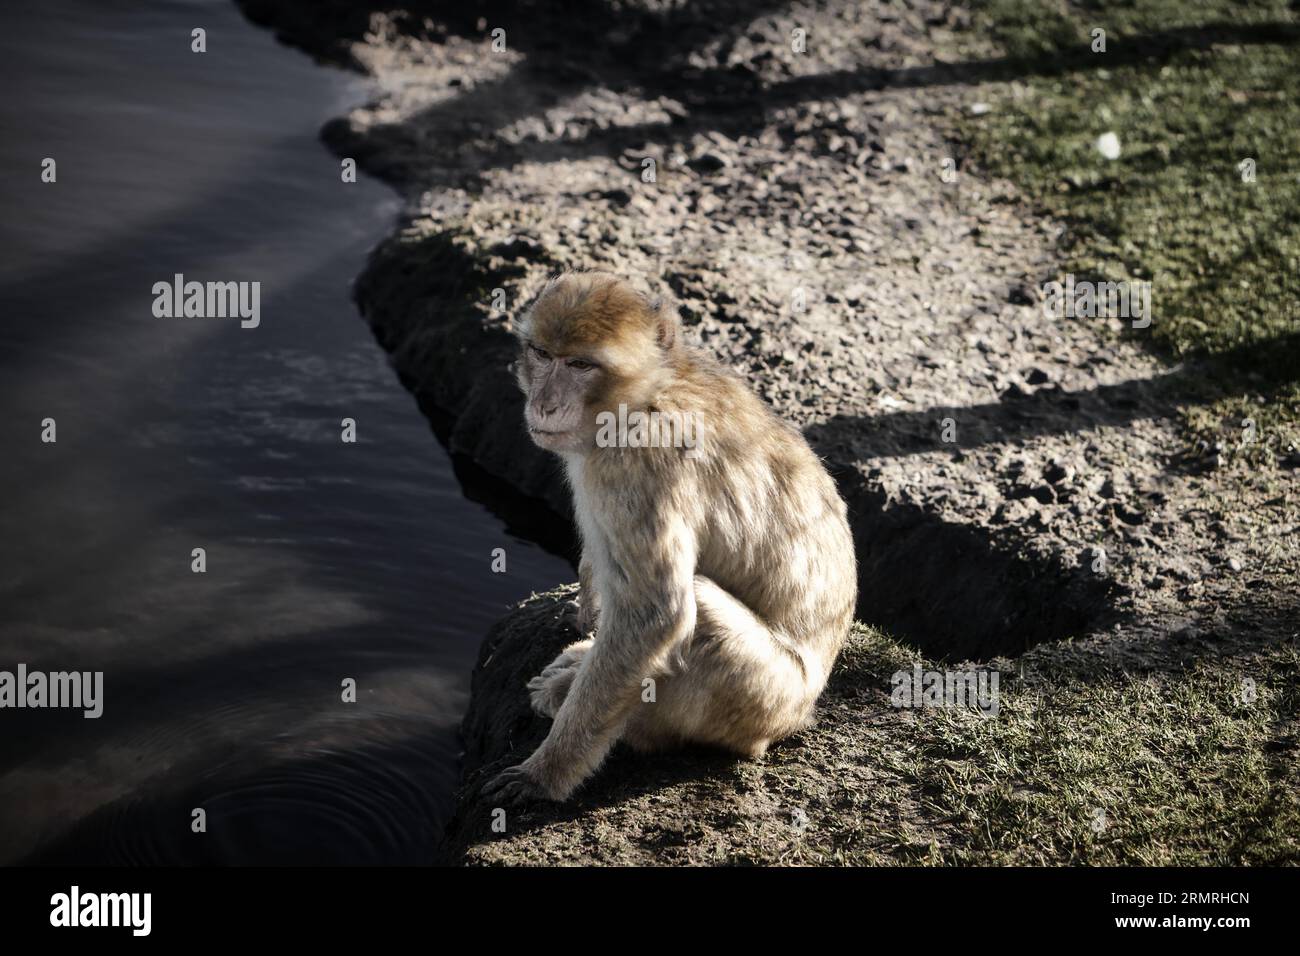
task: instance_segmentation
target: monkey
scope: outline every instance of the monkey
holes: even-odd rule
[[[533,710],[554,720],[545,739],[528,758],[493,777],[482,792],[503,802],[566,799],[595,772],[619,740],[641,752],[699,743],[759,759],[773,743],[813,724],[816,704],[851,627],[857,596],[856,558],[845,504],[828,472],[797,429],[777,416],[739,377],[698,347],[686,343],[677,311],[608,272],[567,272],[550,280],[514,324],[518,347],[514,376],[525,397],[524,423],[534,444],[560,456],[570,488],[581,545],[577,602],[581,640],[569,645],[527,686]],[[688,444],[681,423],[688,418],[698,424]]]

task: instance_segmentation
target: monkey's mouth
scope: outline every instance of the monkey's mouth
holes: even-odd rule
[[[529,426],[528,429],[530,437],[534,443],[544,448],[553,449],[560,447],[572,442],[575,430],[569,429],[545,429]]]

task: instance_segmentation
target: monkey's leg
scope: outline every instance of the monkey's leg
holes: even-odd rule
[[[673,666],[667,674],[656,679],[654,701],[641,701],[625,726],[622,738],[636,749],[658,749],[689,741],[716,745],[751,756],[762,756],[769,744],[809,725],[820,688],[811,686],[800,658],[743,604],[705,576],[695,576],[694,583],[697,610],[696,629],[684,651],[683,665]]]
[[[568,693],[581,661],[594,642],[591,638],[568,645],[538,676],[531,679],[527,684],[533,709],[542,716],[553,717],[558,711]]]

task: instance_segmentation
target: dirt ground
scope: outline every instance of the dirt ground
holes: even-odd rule
[[[1248,468],[1186,443],[1175,410],[1198,367],[1163,363],[1117,320],[1047,318],[1039,289],[1058,274],[1054,249],[1063,227],[1035,216],[1010,183],[989,180],[967,159],[959,129],[993,97],[986,74],[949,61],[966,13],[940,2],[616,4],[585,1],[559,19],[542,4],[491,4],[471,16],[391,12],[385,4],[242,1],[246,13],[317,56],[373,75],[378,97],[325,127],[326,142],[408,196],[408,219],[357,280],[357,301],[398,371],[459,456],[564,514],[568,499],[555,463],[528,444],[511,375],[510,316],[548,275],[565,268],[607,268],[676,298],[690,335],[735,367],[825,458],[849,503],[860,563],[860,620],[934,660],[975,661],[1012,671],[1168,673],[1205,658],[1234,659],[1296,641],[1300,561],[1295,448],[1282,448],[1262,467]],[[910,848],[963,838],[883,761],[897,714],[885,706],[890,649],[862,629],[826,696],[820,726],[754,765],[696,753],[649,761],[619,753],[572,807],[546,811],[505,838],[489,833],[473,796],[480,768],[522,755],[547,726],[527,712],[523,686],[566,638],[554,595],[522,606],[485,643],[465,726],[467,795],[447,841],[451,860],[474,862],[833,862],[852,833],[853,860],[918,859]],[[791,824],[789,809],[813,802],[830,838]],[[491,51],[491,31],[505,29],[505,51]],[[805,30],[806,52],[792,50],[794,31]]]

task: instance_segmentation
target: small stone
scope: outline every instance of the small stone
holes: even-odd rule
[[[1036,300],[1034,288],[1028,283],[1024,282],[1020,282],[1012,286],[1008,290],[1008,302],[1015,305],[1034,305]]]
[[[1015,383],[1013,383],[1000,393],[999,397],[1001,401],[1014,401],[1026,399],[1030,396],[1025,390]]]
[[[727,167],[729,163],[725,158],[715,152],[707,152],[694,159],[689,161],[688,165],[697,172],[704,173],[713,173]]]
[[[632,198],[631,194],[625,189],[614,189],[599,193],[600,197],[605,199],[617,206],[626,206],[631,203]]]
[[[1073,470],[1056,462],[1052,462],[1044,471],[1043,475],[1046,481],[1052,485],[1056,485],[1073,477]]]

